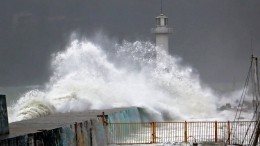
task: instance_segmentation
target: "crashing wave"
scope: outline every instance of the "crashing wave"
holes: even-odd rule
[[[180,65],[181,59],[169,55],[159,49],[149,42],[143,42],[137,41],[132,43],[125,41],[120,45],[116,43],[111,50],[117,50],[109,52],[110,48],[100,47],[88,41],[81,41],[75,40],[63,51],[54,54],[51,62],[53,73],[44,90],[34,90],[27,93],[22,97],[18,101],[15,105],[11,107],[12,112],[11,116],[12,121],[38,117],[56,112],[61,112],[82,111],[90,109],[102,109],[107,108],[136,106],[144,108],[156,117],[157,120],[178,119],[201,118],[205,118],[214,116],[216,112],[216,98],[209,88],[201,87],[198,75],[194,73],[191,67]]]

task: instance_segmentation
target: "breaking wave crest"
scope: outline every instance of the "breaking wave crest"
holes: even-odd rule
[[[129,42],[125,41],[121,44],[116,44],[111,48],[101,47],[88,41],[82,41],[74,40],[65,50],[54,54],[51,63],[53,73],[44,90],[33,90],[27,93],[18,100],[16,104],[9,108],[11,112],[10,121],[14,121],[37,117],[57,112],[63,112],[82,111],[90,109],[103,109],[117,107],[125,107],[134,106],[143,107],[159,120],[202,118],[208,118],[215,115],[216,111],[215,97],[209,88],[202,87],[198,75],[194,73],[191,67],[179,65],[182,59],[170,56],[149,42]]]
[[[55,109],[55,107],[49,103],[50,102],[44,100],[44,95],[41,91],[37,90],[32,90],[19,99],[17,103],[10,108],[9,109],[10,116],[11,122],[14,121],[16,121],[28,119],[39,117],[47,115],[54,113]]]

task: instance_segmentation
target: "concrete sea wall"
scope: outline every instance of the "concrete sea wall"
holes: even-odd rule
[[[73,124],[57,128],[56,129],[40,131],[36,133],[28,133],[28,134],[6,139],[0,141],[0,145],[3,146],[106,146],[106,135],[103,127],[103,123],[96,119],[92,119],[94,120],[90,120]]]
[[[141,121],[141,116],[139,111],[140,109],[136,107],[129,107],[131,108],[127,108],[121,111],[113,113],[108,115],[108,122],[111,123],[120,123],[137,122],[141,122],[142,120]]]
[[[106,133],[109,128],[107,125],[103,126],[103,121],[101,117],[89,120],[81,122],[74,123],[49,130],[44,130],[34,133],[30,133],[23,135],[18,135],[14,137],[9,137],[3,138],[0,142],[0,146],[14,146],[18,145],[27,146],[80,146],[107,146],[107,135]],[[140,122],[141,120],[138,108],[134,107],[130,108],[126,108],[110,114],[107,114],[107,121],[115,123],[116,122]]]

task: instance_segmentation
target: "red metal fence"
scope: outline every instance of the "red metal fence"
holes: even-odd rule
[[[160,122],[138,123],[109,123],[105,126],[107,134],[108,144],[150,144],[155,143],[178,142],[223,142],[227,144],[248,144],[254,129],[255,122],[248,121],[230,122],[216,122],[218,121],[210,122],[188,122]]]

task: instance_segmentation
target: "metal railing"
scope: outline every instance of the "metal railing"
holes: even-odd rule
[[[248,144],[254,129],[255,122],[248,121],[230,122],[216,122],[218,121],[210,122],[188,122],[160,122],[138,123],[107,123],[105,127],[106,128],[108,144],[150,144],[155,143],[178,142],[222,142],[228,144]]]
[[[166,34],[173,33],[173,29],[168,27],[155,27],[157,28],[152,28],[151,31],[153,33],[158,34],[162,33],[160,34]]]

